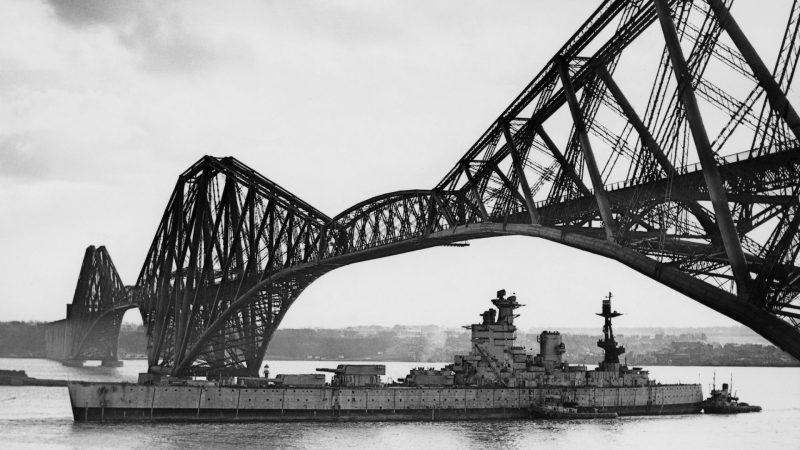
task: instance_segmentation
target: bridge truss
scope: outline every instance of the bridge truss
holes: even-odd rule
[[[140,309],[147,327],[150,371],[175,375],[257,374],[271,336],[293,301],[311,282],[331,270],[352,263],[465,240],[512,234],[539,237],[612,258],[751,328],[795,357],[800,357],[800,213],[800,119],[787,97],[800,52],[800,5],[794,0],[784,19],[785,30],[774,66],[769,69],[728,10],[733,0],[606,0],[522,91],[433,189],[396,192],[365,200],[331,219],[233,158],[205,157],[180,176],[136,284]]]
[[[87,359],[101,360],[106,364],[113,364],[117,362],[118,339],[123,317],[126,311],[138,306],[133,294],[135,287],[125,287],[105,247],[88,246],[85,253],[72,303],[67,306],[66,319],[48,324],[45,331],[46,353],[49,358],[68,362],[81,363]]]

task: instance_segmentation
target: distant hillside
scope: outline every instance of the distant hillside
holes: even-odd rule
[[[705,336],[704,340],[721,344],[755,344],[770,345],[768,341],[753,331],[746,327],[742,326],[719,326],[715,327],[688,327],[684,328],[680,327],[669,328],[659,327],[615,327],[615,334],[620,335],[643,336],[656,336],[660,335],[675,336]],[[555,328],[566,334],[574,334],[587,335],[600,334],[600,328],[578,328],[563,327],[559,328]],[[535,332],[535,330],[530,330],[530,332]]]
[[[42,357],[44,354],[45,340],[43,323],[39,322],[23,322],[16,321],[12,322],[0,322],[0,356],[11,357],[21,356],[24,357]]]
[[[276,331],[268,348],[266,359],[388,361],[446,362],[452,360],[454,355],[467,353],[470,349],[470,332],[461,328],[452,329],[432,326],[397,326],[391,327],[369,326],[338,329],[280,329]],[[642,328],[618,329],[617,339],[626,347],[625,359],[631,364],[648,365],[741,365],[796,366],[799,362],[770,344],[765,345],[762,339],[744,327],[716,327],[712,328]],[[44,324],[37,322],[0,322],[0,357],[44,357]],[[567,351],[563,358],[572,363],[596,364],[602,357],[602,352],[597,346],[599,331],[587,329],[564,329],[562,335]],[[119,340],[119,352],[121,358],[140,357],[146,353],[146,338],[142,325],[123,324]],[[518,343],[533,353],[538,353],[537,332],[518,331]]]

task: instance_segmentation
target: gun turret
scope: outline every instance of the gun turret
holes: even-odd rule
[[[381,381],[380,376],[386,374],[385,365],[363,365],[347,364],[345,365],[338,365],[336,369],[326,368],[317,368],[316,370],[322,372],[335,373],[331,383],[332,386],[381,386]]]

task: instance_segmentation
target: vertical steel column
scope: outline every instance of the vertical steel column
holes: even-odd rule
[[[510,129],[510,124],[504,121],[504,122],[500,124],[512,157],[512,162],[520,182],[522,188],[526,206],[527,206],[532,224],[540,224],[541,222],[540,216],[533,201],[530,187],[523,169],[521,158],[518,152],[516,145],[513,140]]]
[[[715,158],[703,121],[691,83],[692,79],[685,58],[681,49],[678,34],[670,14],[670,10],[665,0],[654,0],[655,5],[678,86],[678,93],[685,110],[701,165],[715,214],[725,250],[732,268],[739,296],[746,296],[750,281],[750,277],[745,258],[729,207],[726,192],[722,184]]]
[[[797,139],[800,140],[800,118],[768,68],[731,15],[727,7],[719,0],[706,0],[716,16],[721,26],[728,34],[750,67],[759,83],[765,91],[768,100],[772,108],[787,124]]]
[[[566,61],[562,60],[557,63],[558,70],[571,114],[573,119],[575,130],[578,135],[587,168],[589,172],[601,218],[605,226],[605,232],[608,240],[614,241],[617,229],[603,185],[603,181],[598,168],[588,136],[586,127],[574,87],[571,81],[567,63]]]
[[[173,336],[173,354],[176,360],[181,358],[186,349],[186,344],[182,339],[185,329],[190,327],[188,320],[189,304],[192,292],[199,288],[200,283],[197,278],[199,254],[199,245],[204,236],[204,223],[208,209],[208,185],[211,179],[206,168],[198,175],[194,208],[190,225],[193,229],[187,229],[187,235],[189,251],[189,261],[186,267],[183,275],[184,279],[183,293],[175,286],[175,302],[173,314],[174,319]]]
[[[436,210],[437,204],[434,198],[434,193],[435,192],[431,191],[428,201],[427,216],[425,229],[424,236],[427,237],[433,229],[435,221]],[[342,254],[346,253],[343,250]]]
[[[317,262],[318,262],[327,256],[328,238],[328,230],[333,222],[332,220],[324,224],[320,231],[319,236],[318,251]]]

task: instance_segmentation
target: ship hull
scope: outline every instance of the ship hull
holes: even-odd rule
[[[713,404],[709,405],[707,404],[703,406],[703,410],[705,414],[734,414],[755,412],[759,412],[763,409],[759,406],[749,405],[745,406],[737,405],[715,405]]]
[[[73,382],[68,385],[74,420],[78,422],[213,422],[248,421],[255,422],[438,421],[519,419],[531,417],[530,407],[554,396],[575,404],[580,412],[614,412],[621,416],[630,415],[698,414],[702,407],[702,393],[699,385],[661,385],[630,387],[463,388],[401,388],[397,387],[365,388],[353,387],[336,389],[329,387],[307,388],[265,388],[176,386]]]

